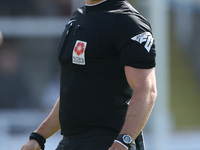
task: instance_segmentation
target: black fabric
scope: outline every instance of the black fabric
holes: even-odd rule
[[[142,131],[135,140],[136,145],[136,149],[139,150],[145,150],[145,142],[144,138],[143,131]]]
[[[114,131],[113,130],[99,127],[95,127],[97,128],[92,128],[88,131],[86,130],[83,132],[79,133],[75,135],[63,136],[63,138],[60,142],[56,150],[93,150],[91,149],[100,150],[108,150],[108,149],[112,144],[115,138],[118,134],[118,132]]]
[[[92,149],[99,150],[108,150],[111,146],[118,135],[116,132],[109,129],[101,128],[94,128],[96,129],[91,129],[90,132],[86,132],[78,134],[78,135],[67,136],[63,136],[63,138],[60,142],[56,150],[94,150]],[[143,136],[143,132],[141,132],[136,139],[135,142],[132,143],[129,149],[130,150],[145,150],[144,140]]]
[[[64,137],[59,144],[56,150],[108,150],[111,146],[113,142],[114,138],[113,136],[91,136],[91,137],[76,139],[70,139],[70,137]],[[132,144],[129,150],[136,150],[136,148],[134,144]]]
[[[61,134],[66,135],[71,135],[90,130],[90,128],[101,127],[108,128],[119,132],[124,122],[124,121],[129,101],[133,92],[127,82],[124,71],[124,66],[130,66],[143,69],[149,69],[155,66],[155,47],[151,32],[151,28],[148,22],[125,0],[108,0],[98,5],[92,6],[84,6],[75,11],[69,23],[67,24],[62,36],[58,51],[58,55],[61,69],[60,111],[59,115],[61,127]]]

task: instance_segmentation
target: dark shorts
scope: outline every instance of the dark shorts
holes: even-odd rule
[[[107,132],[104,136],[104,134],[97,135],[93,135],[75,136],[64,136],[62,140],[60,142],[56,150],[108,150],[111,146],[113,143],[113,142],[117,135],[116,134],[112,134],[108,135]],[[144,150],[143,139],[141,134],[139,135],[140,137],[138,142],[138,140],[136,141],[138,144],[136,149],[136,146],[134,142],[129,150]]]
[[[90,137],[89,137],[81,139],[71,139],[67,137],[64,137],[60,142],[56,150],[108,150],[111,146],[115,138],[116,137],[108,136],[92,136]],[[130,147],[130,150],[136,150],[135,145],[133,145],[131,149]]]

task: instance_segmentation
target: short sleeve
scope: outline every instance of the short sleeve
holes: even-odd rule
[[[114,44],[117,48],[119,52],[120,56],[120,62],[119,62],[121,66],[131,66],[135,68],[148,69],[155,67],[156,64],[155,59],[156,55],[155,46],[155,41],[152,34],[150,25],[149,24],[142,16],[138,15],[132,15],[124,15],[120,17],[118,17],[117,22],[115,27]]]

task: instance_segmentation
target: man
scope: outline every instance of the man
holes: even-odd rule
[[[134,142],[144,127],[150,115],[157,95],[155,73],[155,47],[150,25],[126,0],[86,0],[85,5],[77,10],[73,15],[70,21],[66,26],[65,30],[62,36],[58,52],[58,56],[61,68],[61,83],[60,96],[51,112],[45,121],[31,134],[30,139],[20,150],[38,150],[44,147],[45,140],[56,132],[61,129],[61,133],[64,137],[58,146],[57,150],[123,150],[130,149],[128,150],[144,149],[144,146],[140,148],[140,142]]]

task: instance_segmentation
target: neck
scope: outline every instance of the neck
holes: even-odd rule
[[[85,4],[90,5],[92,5],[97,4],[105,0],[85,0]]]

